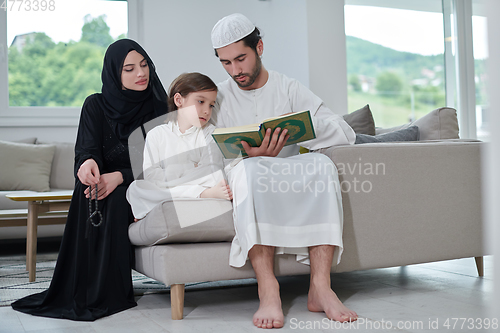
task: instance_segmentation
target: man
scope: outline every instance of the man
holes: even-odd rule
[[[343,305],[330,287],[330,272],[333,259],[339,262],[342,249],[342,211],[340,190],[336,168],[330,159],[324,155],[314,153],[297,155],[299,147],[295,145],[284,147],[287,139],[287,130],[277,128],[274,133],[268,130],[260,147],[250,147],[245,141],[241,143],[250,158],[233,161],[228,169],[228,179],[234,196],[233,203],[236,235],[232,244],[230,256],[230,266],[242,267],[249,258],[257,276],[260,305],[253,318],[254,325],[261,328],[278,328],[284,325],[278,281],[273,273],[274,254],[295,254],[298,261],[311,265],[311,278],[307,304],[310,311],[325,312],[328,318],[342,322],[357,320],[357,314]],[[300,144],[305,147],[314,150],[335,145],[354,144],[355,133],[342,118],[324,106],[322,100],[297,81],[276,72],[266,70],[260,58],[263,53],[263,44],[259,30],[242,14],[232,14],[221,19],[212,30],[212,42],[216,55],[231,78],[219,84],[219,93],[213,117],[218,127],[240,126],[260,122],[266,118],[304,110],[310,110],[317,138]]]

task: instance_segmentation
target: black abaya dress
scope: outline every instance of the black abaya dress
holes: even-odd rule
[[[128,236],[128,226],[133,220],[133,215],[126,199],[126,189],[133,180],[129,157],[127,142],[119,139],[112,129],[113,123],[105,117],[102,108],[101,94],[96,94],[88,97],[82,109],[75,150],[75,172],[76,182],[61,246],[53,277],[49,289],[41,293],[28,296],[13,303],[12,307],[16,310],[34,315],[85,321],[91,321],[136,306],[131,277],[131,266],[133,262],[133,252]],[[89,223],[89,202],[84,193],[87,187],[80,182],[76,174],[81,164],[90,157],[97,162],[101,174],[120,171],[125,181],[103,200],[98,201],[98,206],[104,220],[98,228]],[[160,115],[153,112],[143,122]],[[93,222],[98,224],[99,218],[95,215]]]

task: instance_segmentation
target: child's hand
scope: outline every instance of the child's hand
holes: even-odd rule
[[[232,200],[233,198],[232,192],[229,186],[226,182],[225,180],[221,180],[217,185],[202,192],[200,196],[202,198],[217,198],[229,200]]]

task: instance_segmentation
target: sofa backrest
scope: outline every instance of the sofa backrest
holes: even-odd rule
[[[75,184],[74,171],[74,143],[53,143],[56,145],[56,149],[53,160],[51,169],[50,180],[50,185],[51,189],[73,189]]]

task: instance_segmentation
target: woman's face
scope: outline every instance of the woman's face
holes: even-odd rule
[[[122,88],[123,90],[127,89],[131,90],[140,91],[147,89],[149,82],[149,67],[146,59],[141,54],[134,50],[131,50],[128,54],[124,61],[121,76]]]

